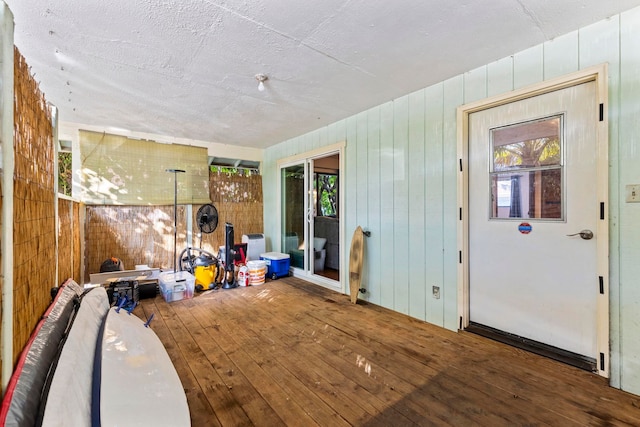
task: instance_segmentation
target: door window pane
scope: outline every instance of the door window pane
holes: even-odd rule
[[[560,220],[564,219],[563,206],[563,166],[562,115],[503,127],[491,130],[492,158],[490,175],[491,179],[491,218],[538,219],[549,219]]]
[[[291,265],[295,267],[303,268],[304,257],[298,256],[300,252],[299,247],[304,239],[305,215],[305,196],[304,165],[300,164],[281,169],[282,189],[282,228],[281,245],[283,252],[289,254],[291,259]]]

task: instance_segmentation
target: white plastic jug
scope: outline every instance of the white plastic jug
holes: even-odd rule
[[[237,280],[239,286],[246,286],[248,285],[249,277],[249,271],[247,265],[243,265],[239,268]]]

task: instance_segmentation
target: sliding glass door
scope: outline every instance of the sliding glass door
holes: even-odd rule
[[[281,195],[281,251],[289,254],[295,276],[312,278],[329,287],[340,287],[340,194],[339,190],[340,178],[340,153],[333,151],[287,163],[280,165]]]

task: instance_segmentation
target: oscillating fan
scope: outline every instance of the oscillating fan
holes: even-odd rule
[[[196,216],[196,220],[199,228],[201,232],[208,234],[213,232],[217,228],[218,222],[218,214],[217,210],[214,205],[210,204],[205,204],[200,207],[197,212]]]

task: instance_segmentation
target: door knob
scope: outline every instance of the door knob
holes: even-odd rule
[[[570,234],[566,235],[570,237],[579,235],[582,239],[587,240],[589,240],[593,238],[593,233],[591,230],[585,229],[586,230],[581,230],[580,232],[572,234]]]

